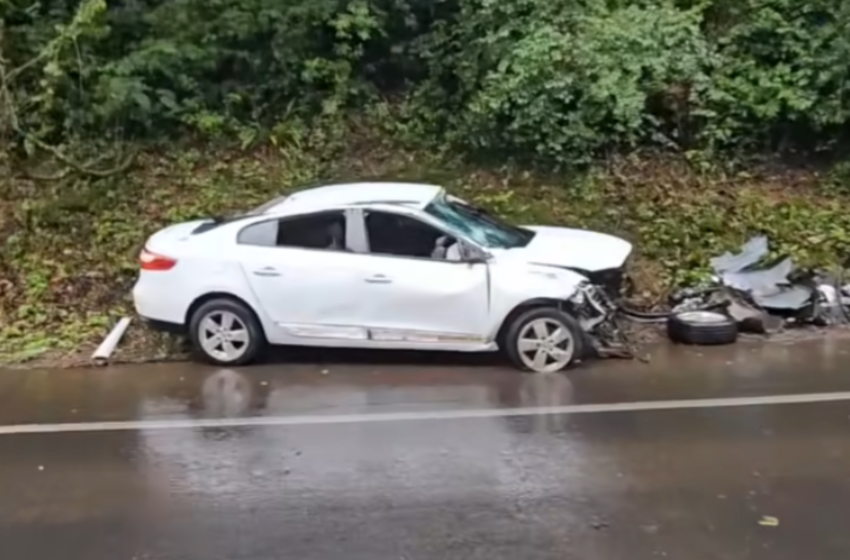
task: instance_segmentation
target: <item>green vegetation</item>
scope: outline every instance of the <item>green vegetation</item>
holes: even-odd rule
[[[639,244],[637,299],[650,305],[672,286],[704,276],[707,256],[737,244],[752,233],[767,232],[779,252],[789,252],[805,264],[831,265],[845,256],[850,235],[848,164],[840,162],[850,128],[850,4],[837,0],[567,0],[121,0],[0,0],[0,363],[93,341],[128,307],[127,291],[135,276],[135,257],[145,236],[169,221],[245,209],[285,190],[331,179],[396,178],[441,182],[515,220],[568,224],[621,233]],[[827,172],[804,171],[788,162],[838,162]],[[136,334],[138,351],[150,353],[153,341]]]

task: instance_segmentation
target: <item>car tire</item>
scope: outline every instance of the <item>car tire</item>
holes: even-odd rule
[[[245,365],[256,361],[267,345],[263,329],[252,310],[244,304],[233,299],[217,298],[204,303],[190,317],[189,334],[194,356],[199,360],[216,365],[229,366]],[[218,339],[212,338],[218,334]]]
[[[585,355],[584,333],[578,323],[573,317],[554,307],[541,307],[532,309],[521,314],[509,325],[504,338],[505,346],[504,350],[513,365],[520,370],[541,373],[549,373],[563,370],[580,361]],[[551,337],[556,333],[561,333],[557,337],[566,336],[563,340],[556,342]],[[539,358],[541,351],[548,356],[541,362],[536,362],[535,357]],[[549,338],[547,342],[542,335],[541,328],[545,328]]]
[[[667,328],[668,338],[675,343],[698,345],[722,345],[731,344],[737,341],[739,331],[737,323],[725,314],[708,311],[688,311],[673,314],[667,318]]]

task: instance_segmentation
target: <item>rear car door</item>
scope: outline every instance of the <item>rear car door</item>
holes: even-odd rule
[[[345,215],[343,211],[325,211],[298,216],[274,219],[253,223],[240,231],[237,238],[240,248],[240,260],[251,288],[268,316],[289,336],[302,338],[356,340],[367,340],[367,332],[358,321],[364,302],[351,297],[351,286],[361,281],[354,262],[359,256],[347,250]]]

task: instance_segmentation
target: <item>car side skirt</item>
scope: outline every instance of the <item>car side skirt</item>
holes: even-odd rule
[[[282,343],[316,346],[345,347],[426,349],[460,351],[488,351],[497,349],[496,344],[479,335],[460,333],[451,333],[397,329],[373,328],[344,325],[310,325],[280,323],[276,325],[286,334],[287,341]]]

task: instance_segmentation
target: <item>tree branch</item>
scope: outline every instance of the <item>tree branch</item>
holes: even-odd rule
[[[15,99],[12,92],[14,79],[27,70],[35,66],[53,54],[65,37],[60,35],[49,42],[37,55],[15,68],[9,69],[4,53],[5,28],[2,20],[0,20],[0,108],[5,121],[10,129],[24,141],[49,154],[67,167],[63,170],[53,175],[44,176],[25,171],[26,175],[32,179],[47,180],[61,180],[73,171],[83,175],[98,178],[105,178],[126,172],[135,161],[139,151],[134,150],[124,158],[120,164],[111,169],[96,169],[89,164],[81,164],[66,154],[58,147],[50,144],[25,131],[21,125],[17,110]]]

